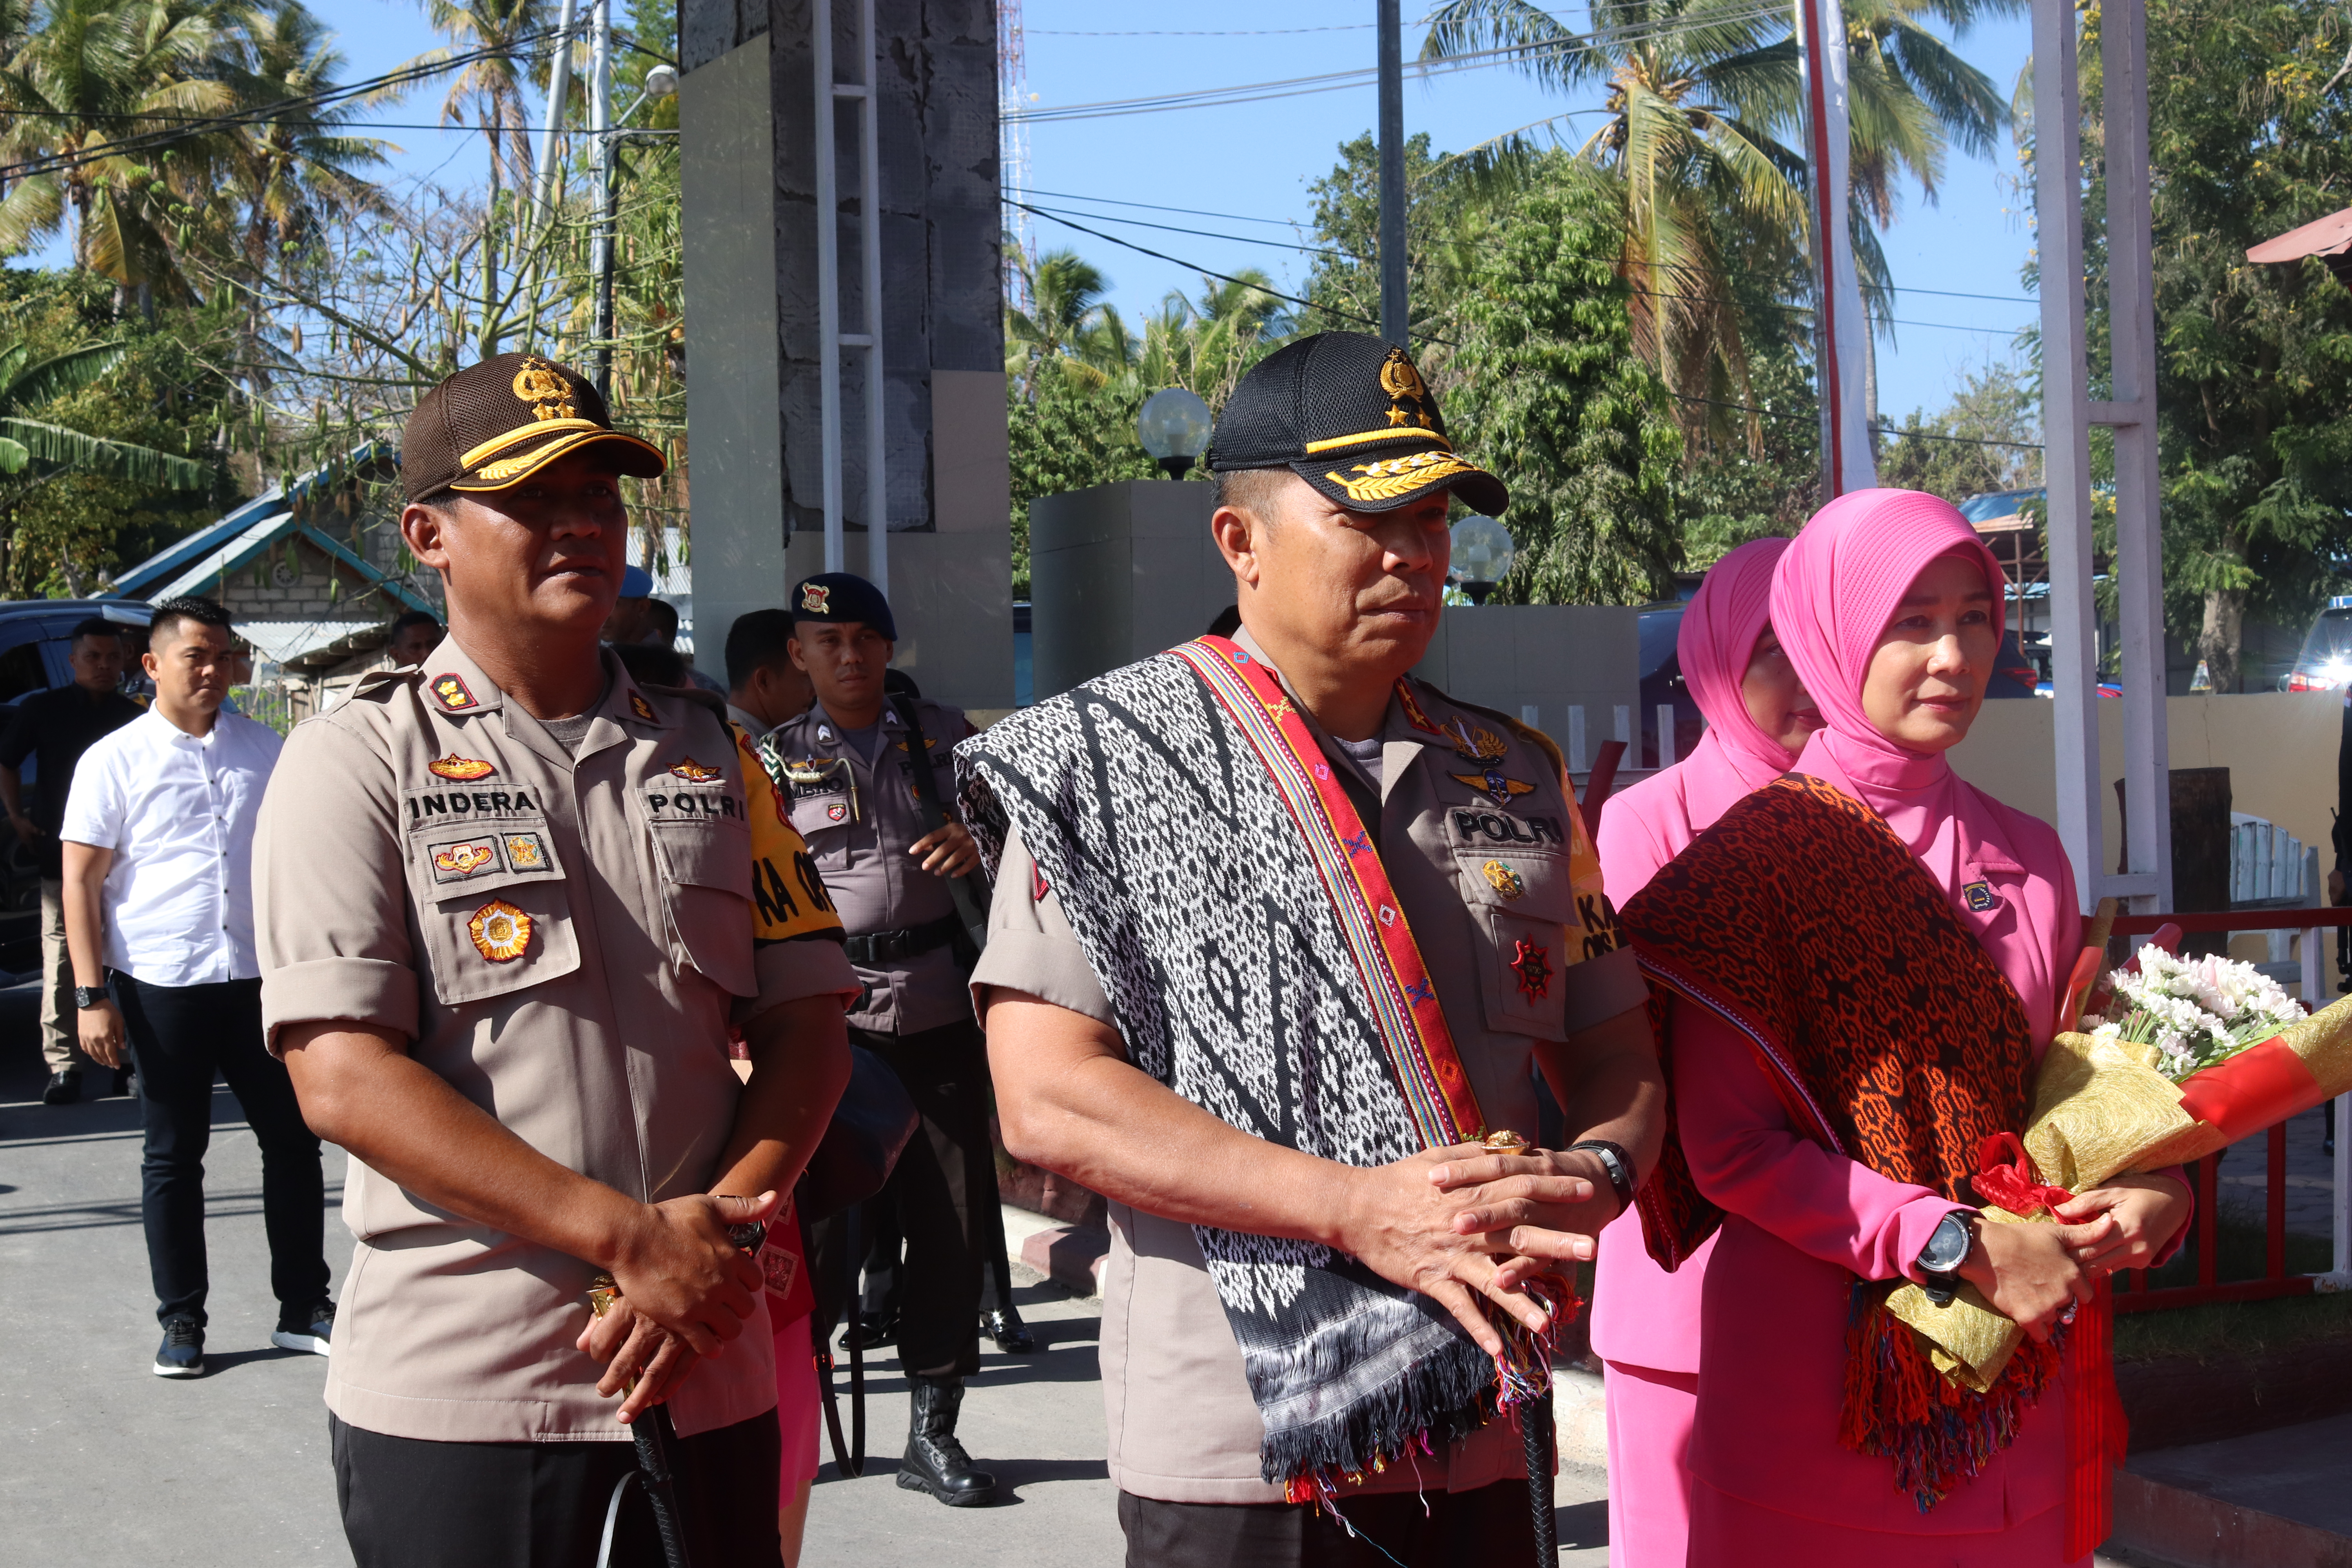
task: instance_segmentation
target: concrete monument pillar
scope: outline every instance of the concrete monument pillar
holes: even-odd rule
[[[1008,459],[1002,319],[995,26],[991,0],[875,0],[890,591],[901,635],[898,659],[929,695],[969,708],[1001,710],[1013,705]],[[680,0],[680,97],[692,557],[698,644],[716,653],[739,614],[782,604],[790,583],[823,568],[813,8],[807,0]],[[844,353],[841,391],[846,569],[863,571],[866,551],[863,353]],[[835,106],[843,323],[862,321],[855,105]],[[834,0],[832,24],[837,79],[858,80],[857,0]]]

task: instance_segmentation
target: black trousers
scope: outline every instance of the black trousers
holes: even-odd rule
[[[1527,1484],[1523,1479],[1502,1481],[1465,1493],[1405,1491],[1354,1498],[1341,1505],[1355,1535],[1317,1506],[1286,1504],[1225,1505],[1166,1502],[1120,1492],[1118,1516],[1127,1542],[1126,1568],[1507,1568],[1533,1560],[1535,1545]]]
[[[594,1568],[607,1511],[617,1484],[637,1468],[634,1442],[454,1443],[391,1436],[351,1426],[330,1415],[329,1426],[338,1502],[356,1568]],[[781,1440],[773,1411],[749,1420],[683,1439],[673,1452],[673,1469],[691,1562],[728,1568],[774,1564],[782,1552],[777,1526]],[[632,1483],[623,1496],[609,1562],[613,1568],[662,1568],[665,1561],[649,1501],[641,1484]]]
[[[282,1310],[305,1310],[327,1300],[331,1271],[323,1257],[324,1193],[320,1142],[306,1126],[285,1065],[269,1055],[264,1043],[258,979],[184,986],[146,984],[121,972],[110,973],[110,991],[123,1016],[127,1039],[140,1084],[144,1136],[142,1210],[159,1321],[186,1315],[204,1324],[209,1280],[205,1233],[204,1162],[210,1137],[212,1085],[216,1072],[227,1080],[255,1133],[262,1157],[265,1229],[271,1254],[271,1287]]]
[[[990,1091],[984,1037],[976,1023],[964,1022],[903,1037],[851,1029],[852,1042],[873,1051],[895,1071],[922,1118],[881,1195],[905,1245],[898,1283],[900,1364],[908,1371],[970,1376],[979,1371],[978,1317],[986,1246],[997,1233],[992,1157],[988,1131]],[[842,1306],[831,1283],[844,1278],[843,1250],[850,1244],[845,1215],[812,1226],[813,1273],[821,1285],[819,1320],[829,1324]],[[874,1258],[863,1223],[856,1242],[861,1264]]]

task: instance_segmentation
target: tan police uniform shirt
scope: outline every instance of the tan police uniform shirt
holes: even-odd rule
[[[1614,918],[1601,897],[1598,862],[1553,759],[1503,716],[1454,702],[1416,682],[1417,713],[1392,698],[1381,733],[1379,840],[1385,868],[1436,985],[1453,1037],[1488,1126],[1535,1135],[1538,1108],[1531,1075],[1536,1047],[1640,1006],[1648,995],[1630,949],[1616,946]],[[1259,1479],[1264,1427],[1244,1376],[1242,1361],[1191,1226],[1113,1203],[1100,1342],[1110,1479],[1124,1491],[1167,1501],[1239,1504],[1281,1501],[1281,1490]],[[1015,836],[1001,862],[988,944],[971,984],[983,1006],[987,986],[1013,988],[1117,1027],[1109,1002],[1059,907]],[[1444,1455],[1369,1478],[1366,1490],[1471,1489],[1524,1475],[1524,1454],[1513,1428],[1498,1422],[1454,1445]],[[1374,782],[1308,718],[1328,758],[1369,791]],[[1262,662],[1265,655],[1244,632],[1234,639]]]
[[[635,685],[608,650],[602,657],[610,686],[574,755],[486,678],[451,637],[418,668],[367,675],[349,700],[293,731],[263,806],[254,861],[265,1018],[274,1049],[286,1026],[325,1019],[370,1025],[409,1038],[409,1054],[545,1156],[646,1203],[707,1191],[733,1122],[740,1086],[728,1057],[730,1025],[793,999],[856,991],[819,875],[782,816],[782,800],[700,697]],[[343,1211],[359,1244],[342,1293],[325,1399],[352,1426],[440,1442],[626,1440],[595,1383],[602,1368],[572,1344],[587,1320],[592,1264],[440,1209],[352,1159]],[[772,1334],[763,1316],[688,1378],[670,1405],[682,1436],[753,1417],[775,1404]]]
[[[791,794],[793,825],[813,852],[846,930],[852,935],[905,930],[955,917],[955,905],[946,879],[921,868],[919,858],[907,852],[927,831],[914,795],[910,732],[893,707],[885,707],[880,722],[880,746],[870,763],[820,703],[772,731],[761,749]],[[869,992],[848,1020],[853,1026],[885,1034],[909,1035],[972,1018],[970,999],[951,946],[943,944],[910,957],[856,966]],[[938,796],[951,817],[954,786],[950,750],[974,730],[961,709],[917,698],[913,707],[929,744]]]

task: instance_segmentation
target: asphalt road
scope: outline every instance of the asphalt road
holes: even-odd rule
[[[140,1142],[135,1104],[116,1099],[44,1108],[32,989],[0,989],[0,1563],[64,1568],[245,1568],[278,1564],[348,1565],[328,1464],[322,1360],[269,1347],[274,1321],[260,1210],[258,1151],[231,1093],[216,1087],[207,1181],[212,1289],[205,1379],[158,1379],[149,1371],[158,1338],[138,1215]],[[1001,1502],[990,1510],[951,1510],[894,1485],[906,1425],[905,1383],[887,1351],[868,1369],[870,1463],[863,1478],[844,1479],[828,1458],[816,1487],[803,1562],[813,1568],[866,1568],[877,1562],[1099,1568],[1123,1557],[1105,1464],[1095,1307],[1040,1281],[1018,1292],[1043,1349],[1028,1358],[987,1352],[966,1402],[961,1432],[976,1458],[1001,1478]],[[1570,1470],[1559,1485],[1563,1563],[1598,1568],[1606,1558],[1599,1473]],[[350,1261],[351,1237],[331,1212],[325,1236],[338,1286]],[[328,1150],[329,1205],[339,1205],[344,1158]]]

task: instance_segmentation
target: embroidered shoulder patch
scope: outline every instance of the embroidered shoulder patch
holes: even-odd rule
[[[636,718],[646,722],[655,722],[657,719],[656,712],[641,693],[632,690],[629,697],[631,709]]]
[[[504,963],[520,958],[528,949],[533,931],[533,921],[528,913],[501,900],[494,900],[478,909],[468,921],[468,934],[480,955],[491,963]]]
[[[462,678],[452,672],[436,679],[432,684],[433,693],[446,711],[463,711],[481,706]]]
[[[428,763],[428,770],[436,776],[455,781],[472,781],[490,776],[499,772],[495,765],[485,760],[460,756],[453,751],[448,756]]]
[[[701,783],[717,780],[724,776],[721,769],[700,764],[689,756],[668,770],[671,775],[686,781]]]

